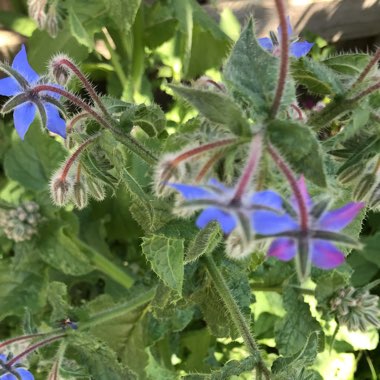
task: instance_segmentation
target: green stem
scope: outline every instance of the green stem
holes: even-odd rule
[[[148,303],[154,298],[156,290],[154,287],[146,292],[141,294],[137,296],[133,299],[102,312],[98,313],[94,315],[87,321],[80,324],[80,329],[87,329],[125,315],[126,314],[138,308],[143,305]]]
[[[78,239],[77,242],[90,260],[91,264],[97,269],[101,272],[105,274],[110,278],[121,285],[126,288],[130,288],[134,283],[134,279],[116,264],[100,253]]]
[[[270,292],[281,293],[283,292],[283,288],[279,286],[276,287],[272,286],[266,286],[262,284],[252,283],[254,284],[251,284],[253,290],[257,292],[257,291],[264,292]],[[299,292],[306,295],[315,295],[315,294],[314,290],[297,287],[296,287]]]
[[[261,357],[258,345],[251,333],[249,325],[240,310],[226,282],[216,264],[211,255],[205,255],[203,258],[211,278],[219,294],[230,314],[238,330],[242,337],[247,348],[251,355],[258,358],[258,375],[263,374],[266,379],[270,379],[270,372],[266,367]]]

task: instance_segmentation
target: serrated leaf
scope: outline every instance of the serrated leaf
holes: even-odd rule
[[[271,142],[277,147],[284,157],[292,167],[296,171],[300,174],[304,174],[306,178],[319,186],[326,187],[326,180],[321,149],[317,140],[313,132],[308,127],[292,121],[288,121],[274,120],[268,124],[268,132]]]
[[[65,157],[65,153],[61,145],[56,141],[41,132],[40,128],[33,124],[27,133],[24,142],[18,139],[13,143],[12,148],[7,151],[4,160],[4,167],[6,176],[18,182],[27,189],[38,191],[44,190],[47,188],[50,178],[53,173],[59,166]]]
[[[221,93],[181,86],[171,85],[169,87],[195,107],[204,117],[213,122],[227,126],[233,133],[239,136],[250,133],[249,125],[245,117],[243,112],[240,108],[232,99]]]
[[[255,36],[254,23],[252,19],[250,19],[236,43],[228,60],[225,65],[224,72],[224,77],[232,92],[244,97],[254,111],[254,115],[260,115],[265,117],[269,114],[273,101],[275,92],[277,87],[279,67],[280,60],[267,52],[260,46]],[[295,99],[295,87],[291,77],[286,82],[284,94],[282,101],[282,106],[285,110]]]
[[[275,337],[278,349],[281,355],[288,356],[294,355],[304,347],[310,335],[316,331],[321,332],[321,326],[311,314],[310,310],[310,306],[303,301],[302,296],[295,288],[288,286],[283,293],[283,298],[284,306],[287,312],[286,316],[283,319],[278,325],[276,325]]]
[[[185,256],[185,263],[188,263],[192,261],[196,260],[200,257],[205,254],[211,254],[221,241],[222,239],[222,234],[219,226],[215,223],[210,223],[205,228],[200,230],[195,237],[190,243]]]
[[[182,294],[182,290],[184,274],[184,239],[169,238],[165,236],[157,235],[151,235],[153,236],[143,238],[142,250],[151,265],[153,270],[161,280],[169,287],[174,290],[179,294]]]
[[[334,73],[327,65],[305,57],[303,58],[292,62],[292,73],[295,80],[306,87],[310,93],[321,95],[335,95],[343,93],[344,89],[336,73]]]
[[[74,8],[70,8],[69,11],[69,22],[71,33],[77,40],[80,43],[86,46],[92,51],[94,48],[94,42],[86,30],[75,12]]]

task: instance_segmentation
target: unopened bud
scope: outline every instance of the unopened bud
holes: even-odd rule
[[[78,209],[82,209],[86,207],[88,203],[87,189],[85,183],[82,181],[76,181],[73,186],[73,201],[75,205]]]
[[[360,201],[365,199],[372,189],[374,185],[376,180],[376,176],[372,173],[367,173],[360,178],[358,183],[356,185],[353,190],[353,199],[356,201]]]
[[[63,60],[67,60],[67,61],[71,62],[70,58],[65,55],[61,54],[55,56],[50,62],[49,66],[50,76],[59,84],[63,86],[67,84],[70,79],[72,75],[71,71],[64,65],[62,63]]]
[[[59,28],[58,18],[57,16],[56,5],[51,5],[49,8],[46,19],[46,30],[49,34],[50,36],[54,38],[57,36]]]
[[[63,206],[67,204],[70,198],[72,191],[72,183],[67,177],[63,178],[59,173],[58,175],[54,176],[51,182],[50,187],[50,192],[53,202],[58,206]]]
[[[28,10],[29,16],[37,22],[39,29],[43,29],[45,27],[46,19],[45,7],[46,7],[47,0],[28,0]]]
[[[104,186],[102,182],[96,179],[91,178],[87,178],[87,185],[89,193],[91,197],[98,201],[101,201],[105,199],[106,195],[105,187]]]

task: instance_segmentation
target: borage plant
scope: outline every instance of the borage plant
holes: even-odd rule
[[[377,65],[380,49],[373,57],[363,54],[332,57],[320,63],[306,57],[313,44],[291,39],[292,31],[282,0],[275,1],[280,23],[277,37],[256,39],[253,20],[247,23],[223,67],[223,84],[204,76],[190,87],[171,83],[165,88],[191,104],[200,115],[174,128],[166,128],[165,116],[158,106],[130,103],[100,95],[72,59],[62,54],[50,60],[48,74],[40,77],[30,66],[23,46],[11,65],[1,64],[0,68],[8,77],[0,81],[0,94],[10,97],[2,106],[2,114],[13,112],[15,129],[24,141],[8,152],[4,165],[8,176],[27,189],[24,202],[18,206],[8,202],[1,203],[0,226],[14,245],[15,260],[6,260],[9,270],[33,268],[34,302],[26,311],[25,335],[3,341],[0,346],[0,379],[34,379],[47,374],[49,380],[61,378],[128,379],[225,379],[234,376],[261,379],[320,379],[324,369],[314,363],[320,350],[332,351],[340,328],[366,332],[378,327],[378,297],[368,292],[378,284],[356,284],[354,258],[362,247],[358,240],[366,205],[375,210],[380,200],[378,174],[378,89]],[[93,297],[73,296],[74,285],[61,283],[72,277],[80,279],[96,270],[106,277],[107,287]],[[281,293],[283,304],[278,306],[283,319],[263,308],[261,292]],[[312,110],[303,110],[295,94],[300,84],[321,102]],[[16,164],[24,152],[40,160],[25,173]],[[46,200],[44,175],[63,160],[50,179],[50,194],[55,207]],[[111,217],[90,199],[116,205]],[[121,247],[128,249],[126,268],[114,257]],[[42,350],[38,372],[24,369],[25,359],[36,369],[36,352]],[[80,83],[88,101],[70,90]],[[40,117],[43,133],[31,125],[37,113]],[[313,315],[302,296],[306,294],[317,309]],[[1,317],[23,312],[18,303]],[[274,352],[267,341],[257,342],[262,338],[274,338],[277,348]],[[59,343],[58,351],[39,348]],[[106,223],[113,225],[105,239]],[[295,258],[295,266],[283,262]],[[46,137],[47,131],[61,137]],[[252,309],[257,320],[252,326]],[[73,214],[73,208],[87,210]],[[40,290],[47,300],[36,296]],[[44,173],[40,182],[37,171]],[[350,200],[354,189],[355,201]]]

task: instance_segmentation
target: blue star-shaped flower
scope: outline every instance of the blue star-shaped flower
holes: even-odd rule
[[[292,216],[288,214],[277,214],[267,211],[258,211],[253,214],[253,225],[257,233],[266,236],[272,236],[277,238],[271,243],[268,252],[268,256],[274,256],[281,260],[286,261],[290,260],[295,257],[299,262],[303,270],[300,276],[305,277],[310,269],[310,261],[319,268],[324,269],[329,269],[334,268],[342,264],[345,258],[344,254],[334,246],[331,242],[335,242],[347,245],[354,245],[355,241],[345,235],[337,233],[350,224],[364,206],[364,203],[359,203],[351,202],[340,208],[330,211],[326,210],[328,203],[313,204],[313,203],[307,191],[304,179],[302,177],[298,182],[298,186],[307,207],[309,225],[307,231],[302,231],[300,225],[300,213],[297,202],[292,198],[291,203],[293,209]]]
[[[22,380],[34,380],[34,378],[33,374],[26,369],[25,368],[17,367],[12,367],[12,371],[13,370],[18,373]],[[0,366],[0,380],[17,380],[17,377],[10,373],[6,373],[2,374],[2,370]],[[2,354],[0,354],[0,360],[4,363],[6,363],[7,359],[6,355]]]
[[[218,221],[225,234],[229,234],[237,227],[240,222],[243,226],[243,230],[251,229],[250,221],[251,219],[251,214],[259,210],[271,210],[275,212],[282,207],[282,198],[276,193],[270,190],[258,192],[251,194],[246,194],[239,200],[234,200],[235,189],[227,187],[212,178],[207,185],[199,186],[193,185],[172,183],[168,185],[180,192],[186,201],[180,206],[190,208],[194,210],[200,209],[204,209],[197,218],[196,225],[200,228],[204,228],[212,221]]]
[[[40,76],[35,72],[28,62],[26,52],[24,44],[20,51],[15,57],[11,66],[18,74],[17,76],[0,79],[0,95],[16,97],[20,95],[14,110],[14,124],[17,132],[22,140],[28,129],[35,118],[37,109],[43,121],[46,117],[46,126],[48,130],[65,138],[66,134],[66,123],[60,116],[59,112],[56,107],[52,102],[61,98],[56,93],[50,92],[33,93],[33,86],[37,85],[41,80]],[[41,112],[45,112],[47,116],[41,114]]]
[[[314,43],[310,43],[306,41],[297,41],[297,40],[290,43],[290,52],[294,57],[299,58],[308,54],[312,47],[313,47]],[[278,55],[279,43],[273,32],[272,38],[267,37],[259,38],[258,41],[261,47],[269,51],[275,53],[273,54]],[[289,39],[293,35],[293,31],[290,23],[290,19],[288,15],[287,20],[287,25]],[[278,29],[278,39],[281,40],[281,28],[279,25]]]

